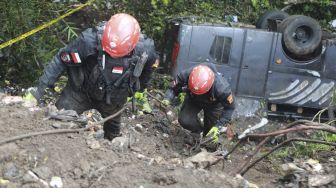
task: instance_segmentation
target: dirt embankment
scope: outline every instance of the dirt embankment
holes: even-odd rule
[[[201,168],[204,163],[190,163],[189,157],[197,153],[190,151],[193,138],[188,132],[180,128],[176,122],[171,123],[167,119],[165,113],[159,110],[153,110],[152,114],[133,116],[128,108],[123,114],[122,136],[111,142],[102,139],[102,130],[77,133],[47,135],[34,137],[0,145],[0,188],[22,187],[26,188],[47,187],[52,183],[59,184],[57,177],[61,178],[61,182],[65,188],[90,187],[184,187],[243,187],[247,182],[229,175],[243,162],[252,145],[238,150],[226,162],[222,171],[222,162],[205,169]],[[14,136],[32,132],[47,130],[78,127],[79,125],[74,123],[58,121],[46,118],[47,107],[43,108],[26,108],[19,104],[15,105],[0,105],[0,140]],[[246,179],[260,186],[271,187],[271,182],[279,177],[279,164],[271,163],[268,159],[257,165],[245,175]],[[228,143],[224,147],[231,148],[233,143]]]

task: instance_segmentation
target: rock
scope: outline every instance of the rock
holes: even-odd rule
[[[158,164],[165,164],[166,162],[164,158],[160,156],[158,156],[154,158],[154,161]]]
[[[55,123],[53,123],[52,126],[53,128],[57,129],[61,128],[61,124],[57,122]]]
[[[17,176],[19,175],[19,171],[14,163],[8,163],[5,168],[3,176],[6,179],[11,180]]]
[[[96,131],[94,137],[98,140],[100,140],[104,138],[104,132],[101,128],[100,130]]]
[[[75,179],[80,179],[80,178],[82,175],[82,170],[78,168],[74,168],[73,173]]]
[[[79,163],[80,167],[82,170],[84,174],[85,174],[89,173],[90,169],[90,165],[87,160],[81,159]]]
[[[158,174],[154,174],[152,177],[152,180],[153,182],[163,186],[166,185],[171,185],[177,183],[177,181],[173,176],[164,174],[162,173]]]
[[[330,183],[335,180],[335,175],[311,175],[308,177],[308,181],[309,187],[314,186],[312,187],[317,187],[329,184]]]
[[[170,122],[174,121],[176,118],[175,114],[173,113],[175,112],[169,111],[165,114],[167,114],[167,117]]]
[[[174,120],[174,122],[173,120],[171,124],[174,125],[178,125],[179,124],[178,120]]]
[[[66,178],[68,179],[64,180],[64,183],[65,187],[70,188],[81,188],[80,184],[74,180],[72,179]],[[88,187],[90,186],[85,186]]]
[[[18,146],[14,143],[10,143],[0,146],[0,161],[4,160],[8,160],[8,159],[12,158],[15,153],[19,152],[19,150]]]
[[[23,179],[23,184],[34,183],[39,181],[28,173],[27,173],[23,176],[22,181]]]
[[[150,160],[148,162],[148,166],[151,166],[154,162],[155,161],[154,158],[150,158]]]
[[[149,161],[153,158],[150,158],[144,155],[139,153],[138,155],[137,153],[137,158],[142,160]]]
[[[132,145],[131,150],[137,153],[141,152],[143,150],[141,148],[134,146],[133,147]]]
[[[99,141],[97,141],[94,137],[95,132],[94,134],[94,132],[90,132],[88,136],[86,138],[86,142],[90,149],[96,149],[100,148],[100,144]]]
[[[239,174],[237,174],[234,179],[236,181],[241,185],[243,185],[239,187],[254,188],[259,188],[259,186],[255,184],[250,182],[243,177]]]
[[[140,124],[136,124],[134,128],[136,131],[142,133],[143,131],[143,126]]]
[[[22,185],[22,187],[20,188],[41,188],[50,187],[48,186],[42,186],[41,184],[37,183],[30,183]],[[8,188],[10,188],[9,186]]]
[[[96,149],[100,148],[100,143],[96,140],[92,140],[88,142],[89,147],[92,149]]]
[[[281,167],[285,174],[289,174],[293,172],[301,172],[305,171],[304,169],[300,168],[293,163],[285,163],[287,164],[282,164]]]
[[[195,167],[198,168],[204,168],[215,162],[217,159],[213,154],[206,151],[203,151],[193,156],[186,159],[184,165],[185,163],[185,168]]]
[[[127,150],[129,142],[129,139],[124,137],[117,137],[113,139],[111,143],[112,143],[112,147],[117,150],[119,151],[123,151]]]
[[[23,103],[23,98],[19,96],[7,96],[1,99],[1,103],[2,103],[6,105],[13,105]]]
[[[41,166],[39,167],[38,167],[32,170],[38,177],[45,180],[49,179],[52,175],[52,171],[50,170],[51,169],[45,166]]]

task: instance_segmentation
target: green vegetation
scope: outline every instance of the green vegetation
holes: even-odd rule
[[[194,15],[202,17],[206,17],[212,20],[224,20],[224,15],[237,15],[240,22],[255,24],[260,15],[267,10],[276,8],[280,9],[284,7],[283,1],[277,0],[245,0],[241,1],[235,0],[154,0],[147,1],[131,0],[109,0],[111,1],[96,0],[93,6],[87,7],[54,25],[35,34],[9,47],[0,50],[0,60],[1,64],[0,73],[0,87],[8,85],[32,86],[43,69],[43,66],[49,61],[59,48],[63,46],[76,36],[81,30],[94,25],[100,21],[109,19],[110,16],[118,12],[126,12],[135,16],[140,22],[143,32],[156,40],[156,45],[160,50],[166,18],[176,16],[187,16]],[[21,34],[31,30],[63,14],[85,0],[72,1],[64,0],[59,1],[19,0],[11,0],[9,1],[0,1],[0,18],[2,25],[0,39],[1,43],[9,40]],[[331,6],[330,0],[324,0],[314,4],[310,3],[300,4],[292,6],[288,11],[291,14],[307,14],[317,19],[325,26],[327,22],[335,18],[335,6]]]
[[[335,147],[327,145],[311,143],[301,142],[296,142],[290,147],[285,147],[274,153],[275,157],[282,159],[289,156],[293,157],[306,158],[314,158],[318,157],[319,152],[324,151],[332,152],[336,153]],[[329,142],[336,142],[336,136],[335,134],[327,133],[322,131],[318,131],[311,135],[311,139],[317,140],[321,140]]]

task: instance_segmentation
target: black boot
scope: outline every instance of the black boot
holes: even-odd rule
[[[119,132],[120,133],[114,132],[104,131],[104,138],[110,140],[111,142],[114,138],[122,136],[123,135]]]
[[[120,133],[120,127],[118,127],[111,125],[104,124],[104,138],[110,140],[110,141],[114,139],[115,137],[119,137],[123,134]]]

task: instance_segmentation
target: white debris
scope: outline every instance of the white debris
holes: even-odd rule
[[[313,159],[309,159],[304,163],[306,163],[312,168],[310,169],[306,169],[311,171],[314,172],[323,172],[323,168],[321,164],[320,165],[319,161]]]
[[[335,180],[335,175],[311,175],[310,177],[309,175],[308,181],[309,187],[318,187],[329,184],[330,183]]]
[[[268,121],[268,119],[264,118],[262,118],[260,122],[254,126],[245,130],[242,134],[238,136],[238,139],[242,139],[243,138],[249,133],[262,127],[266,125],[267,125]]]
[[[1,103],[2,103],[6,105],[10,105],[19,104],[24,102],[22,97],[18,96],[8,96],[4,97],[1,101]]]
[[[53,176],[50,182],[50,186],[53,188],[63,188],[63,183],[61,178],[57,176]]]

